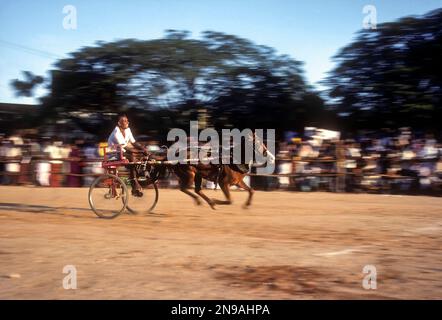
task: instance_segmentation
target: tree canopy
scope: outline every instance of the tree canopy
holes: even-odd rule
[[[345,122],[349,128],[370,128],[410,126],[422,129],[428,128],[441,129],[442,98],[442,8],[421,16],[413,17],[406,17],[394,22],[379,24],[376,29],[363,30],[359,32],[356,39],[352,43],[340,50],[334,58],[337,64],[324,83],[330,88],[329,94],[333,101],[337,111],[347,116]]]
[[[117,112],[135,113],[139,125],[151,129],[167,130],[172,127],[188,126],[188,120],[194,120],[202,109],[209,116],[211,124],[216,126],[257,127],[288,129],[298,128],[304,124],[297,120],[317,119],[319,109],[323,111],[323,101],[305,82],[301,62],[286,55],[279,54],[273,49],[233,35],[209,31],[203,32],[200,38],[194,40],[187,31],[167,30],[164,38],[151,40],[126,39],[108,43],[98,42],[95,46],[85,47],[71,54],[69,58],[60,60],[56,64],[50,80],[50,94],[43,99],[46,118],[70,119],[89,131],[98,130],[93,121],[108,119],[108,115]]]
[[[405,17],[394,22],[379,24],[377,28],[359,31],[354,41],[340,50],[334,58],[336,65],[324,82],[330,108],[325,108],[323,99],[304,80],[303,63],[289,56],[280,54],[272,48],[254,43],[244,38],[213,31],[205,31],[196,40],[186,31],[168,30],[163,38],[151,40],[125,39],[107,43],[99,42],[94,46],[84,47],[57,62],[50,78],[45,81],[49,86],[49,94],[42,99],[43,111],[38,116],[49,122],[66,121],[94,134],[105,135],[112,115],[119,112],[136,115],[133,119],[141,130],[155,130],[162,133],[173,127],[187,127],[189,121],[204,115],[214,127],[226,127],[275,128],[280,130],[301,130],[305,126],[319,126],[342,130],[393,128],[407,126],[423,129],[441,130],[442,97],[442,8],[420,16]],[[43,82],[43,78],[24,71],[24,79],[11,81],[18,95],[31,96],[35,87]]]

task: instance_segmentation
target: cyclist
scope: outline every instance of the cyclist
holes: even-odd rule
[[[148,155],[147,149],[135,140],[131,131],[129,127],[129,121],[126,115],[123,114],[118,117],[118,121],[117,125],[110,135],[108,139],[108,148],[113,149],[122,148],[123,154],[130,162],[140,161],[142,157]],[[128,168],[130,172],[130,178],[132,189],[132,195],[139,197],[143,196],[142,188],[138,181],[136,169],[134,165],[129,165]]]

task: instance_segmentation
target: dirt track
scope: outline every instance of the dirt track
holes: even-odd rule
[[[0,298],[47,299],[256,299],[304,299],[431,298],[442,298],[442,198],[318,193],[257,192],[252,207],[246,211],[240,207],[247,195],[243,192],[233,192],[234,205],[220,207],[214,212],[206,205],[198,207],[185,195],[176,190],[160,190],[160,200],[154,214],[137,216],[123,215],[113,220],[97,219],[88,206],[86,189],[57,189],[26,187],[0,187]],[[377,267],[377,290],[362,289],[363,267],[368,264]],[[64,265],[74,265],[77,270],[77,290],[65,290],[62,285]],[[207,191],[210,196],[221,198],[222,192]]]

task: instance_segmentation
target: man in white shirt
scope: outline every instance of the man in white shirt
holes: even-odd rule
[[[120,115],[118,118],[118,123],[108,139],[108,147],[111,149],[116,149],[120,146],[122,148],[124,155],[130,162],[137,161],[144,155],[148,155],[146,148],[140,144],[135,140],[131,131],[129,127],[129,123],[128,119],[126,115]],[[137,173],[135,167],[131,165],[129,166],[131,183],[132,187],[132,195],[140,197],[143,195],[142,188],[139,183],[137,179]]]
[[[119,145],[123,150],[125,153],[125,148],[129,143],[133,145],[136,141],[134,138],[130,128],[129,127],[129,122],[126,116],[121,115],[118,120],[118,124],[112,132],[108,139],[108,147],[111,149],[116,149]]]

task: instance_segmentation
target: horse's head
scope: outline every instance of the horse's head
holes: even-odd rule
[[[261,137],[254,132],[249,138],[253,143],[254,149],[256,153],[257,153],[267,160],[266,162],[273,164],[275,163],[275,161],[276,157],[274,155],[264,143]]]

